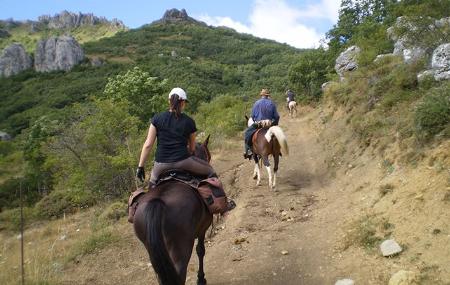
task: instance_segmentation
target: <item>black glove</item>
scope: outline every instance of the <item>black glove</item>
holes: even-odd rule
[[[142,182],[144,182],[145,178],[145,172],[144,167],[138,167],[136,171],[136,177]]]

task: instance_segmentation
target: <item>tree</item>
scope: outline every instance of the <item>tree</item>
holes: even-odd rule
[[[152,116],[163,109],[167,103],[167,98],[164,97],[165,92],[166,80],[160,80],[156,77],[151,77],[148,72],[143,71],[139,67],[135,67],[129,70],[124,74],[120,74],[112,78],[109,78],[104,90],[104,94],[115,101],[125,101],[129,102],[130,109],[130,113],[140,118],[141,122],[147,123]]]
[[[289,81],[295,90],[301,90],[304,95],[309,99],[318,100],[321,94],[321,85],[328,80],[326,76],[332,69],[330,55],[323,49],[317,49],[315,50],[310,50],[302,54],[296,64],[289,70]]]
[[[138,155],[140,141],[138,137],[138,118],[129,114],[129,104],[127,100],[115,102],[111,99],[96,100],[92,106],[77,106],[75,111],[77,120],[66,126],[60,134],[52,139],[47,146],[48,158],[47,163],[52,166],[57,184],[56,188],[63,189],[67,188],[101,192],[105,195],[118,195],[133,186],[133,171]]]

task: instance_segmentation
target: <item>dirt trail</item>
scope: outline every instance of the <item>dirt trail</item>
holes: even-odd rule
[[[428,281],[420,284],[446,284],[450,271],[445,265],[450,261],[450,253],[448,248],[450,211],[442,206],[445,188],[446,175],[435,176],[436,171],[423,164],[412,170],[397,165],[394,172],[387,175],[380,166],[380,160],[372,150],[359,146],[357,140],[353,139],[339,110],[331,116],[320,109],[302,108],[297,118],[282,117],[280,125],[286,133],[291,155],[281,158],[276,192],[269,190],[266,170],[262,169],[261,186],[257,187],[252,175],[254,163],[242,158],[242,141],[235,141],[233,148],[213,153],[213,164],[226,188],[227,193],[237,201],[237,208],[230,213],[226,219],[216,223],[211,236],[207,238],[205,272],[209,285],[248,285],[283,284],[321,285],[334,284],[338,279],[351,278],[356,284],[387,285],[390,276],[401,269],[419,271]],[[122,237],[121,242],[94,255],[85,256],[78,263],[64,269],[64,284],[157,284],[154,272],[150,269],[146,252],[134,236],[132,227],[123,220],[115,228]],[[395,258],[383,258],[378,251],[378,241],[369,249],[365,249],[358,240],[359,230],[369,238],[373,238],[371,231],[361,227],[376,221],[381,217],[379,224],[392,232],[383,233],[389,238],[393,233],[408,250]],[[188,270],[187,284],[196,284],[197,258],[194,250]],[[393,185],[393,192],[379,194],[382,185]],[[436,213],[425,215],[422,209],[434,209]],[[420,217],[423,221],[419,223],[414,221]],[[415,229],[411,233],[411,225],[415,225]],[[431,186],[433,191],[425,192]]]

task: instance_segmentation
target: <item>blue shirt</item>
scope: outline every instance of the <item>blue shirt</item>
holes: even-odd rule
[[[280,117],[277,111],[276,106],[273,102],[273,101],[267,98],[262,98],[258,100],[257,100],[253,106],[252,111],[252,118],[256,123],[256,121],[267,120],[274,120],[274,125],[277,125]]]

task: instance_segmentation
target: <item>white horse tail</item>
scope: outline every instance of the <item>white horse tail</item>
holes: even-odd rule
[[[289,150],[287,142],[286,137],[282,129],[278,126],[274,126],[270,127],[265,135],[266,140],[269,142],[270,142],[273,135],[276,137],[281,147],[281,150],[282,154],[287,155],[289,154]]]

